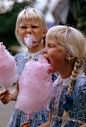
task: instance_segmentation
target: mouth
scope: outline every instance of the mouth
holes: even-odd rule
[[[52,68],[50,60],[48,57],[44,56],[45,58],[48,62],[49,65],[50,63],[50,69],[47,71],[50,73],[52,73]]]
[[[51,64],[49,59],[47,58],[48,63]]]
[[[44,56],[48,62],[50,64],[51,64],[50,60],[48,60],[50,59],[46,57],[46,56]]]
[[[36,41],[36,38],[33,36],[29,34],[27,34],[26,33],[25,38],[28,38],[32,41]]]

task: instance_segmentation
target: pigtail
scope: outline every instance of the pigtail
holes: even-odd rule
[[[74,80],[75,80],[78,73],[79,73],[79,69],[82,65],[83,63],[83,59],[81,60],[77,58],[74,65],[74,70],[72,71],[71,78],[68,90],[68,94],[64,97],[66,97],[66,102],[63,106],[64,110],[62,122],[62,127],[64,127],[67,121],[68,117],[68,110],[69,106],[73,104],[73,98],[71,98],[71,94],[73,87]]]
[[[68,90],[68,95],[71,96],[71,94],[73,86],[74,80],[75,80],[78,73],[79,73],[79,68],[82,66],[83,62],[83,58],[82,60],[78,59],[76,59],[74,66],[74,70],[72,72],[71,78]]]

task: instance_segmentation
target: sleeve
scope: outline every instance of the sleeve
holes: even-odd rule
[[[82,86],[82,89],[83,95],[86,99],[86,84]]]
[[[18,71],[18,65],[17,67],[19,55],[17,54],[14,56],[17,68],[17,73]],[[19,77],[17,81],[18,83],[19,79]]]
[[[17,62],[18,55],[17,53],[14,57],[16,62]]]
[[[56,85],[55,86],[56,79],[53,83],[53,87],[52,90],[53,88],[52,96],[47,106],[47,111],[51,111],[53,103],[55,96],[54,97],[55,93],[55,89]]]

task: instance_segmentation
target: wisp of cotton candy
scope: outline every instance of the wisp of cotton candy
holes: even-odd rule
[[[19,93],[17,99],[17,101],[15,107],[16,110],[20,110],[24,112],[28,115],[28,119],[30,119],[32,114],[37,112],[47,107],[47,105],[51,97],[52,93],[52,78],[51,74],[48,73],[48,71],[51,67],[51,65],[47,63],[49,62],[43,57],[45,56],[40,55],[38,61],[32,60],[26,64],[26,65],[23,72],[22,73],[19,80]]]
[[[30,48],[31,48],[38,44],[38,43],[33,44],[35,43],[32,42],[36,41],[35,37],[29,34],[27,34],[24,39],[26,45]]]
[[[4,43],[0,43],[0,85],[1,87],[6,89],[11,86],[14,84],[12,83],[15,83],[18,79],[17,69],[15,60],[13,56],[7,51],[5,46],[1,44],[3,44]]]

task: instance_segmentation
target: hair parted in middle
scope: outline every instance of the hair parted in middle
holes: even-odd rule
[[[59,25],[57,26],[55,26],[49,29],[48,33],[47,31],[47,37],[45,38],[53,39],[55,40],[61,45],[65,48],[65,55],[68,55],[68,53],[69,53],[74,56],[80,59],[82,59],[84,57],[85,53],[85,46],[86,44],[84,43],[86,40],[83,34],[78,30],[74,28],[69,26]],[[67,54],[66,53],[67,51]]]
[[[45,21],[44,14],[38,10],[37,10],[33,8],[29,7],[24,9],[18,14],[18,15],[16,23],[15,34],[18,41],[22,46],[23,44],[23,43],[19,37],[17,31],[19,29],[19,25],[22,20],[30,21],[29,20],[39,21],[42,26],[43,30],[46,29],[47,31],[47,25]],[[45,36],[43,39],[43,44],[45,44]]]
[[[62,46],[64,47],[63,54],[64,52],[65,58],[71,56],[75,57],[74,58],[74,59],[75,60],[70,62],[74,62],[74,66],[73,70],[71,74],[71,77],[68,90],[68,96],[71,96],[71,94],[73,87],[74,80],[75,80],[77,75],[79,72],[80,70],[81,72],[85,71],[84,68],[84,61],[86,54],[86,39],[84,35],[78,30],[75,28],[69,26],[61,25],[57,25],[59,26],[55,26],[49,29],[49,31],[47,33],[46,39],[51,40],[53,39],[54,40]],[[64,109],[63,120],[62,126],[64,126],[66,124],[68,117],[68,111],[65,111]]]

